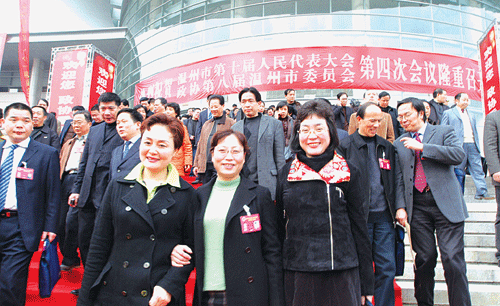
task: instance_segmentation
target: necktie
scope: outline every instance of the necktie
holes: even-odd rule
[[[126,141],[124,145],[124,149],[122,155],[122,159],[125,158],[130,148],[129,148],[131,143],[130,141]]]
[[[207,110],[208,114],[208,120],[212,119],[213,115],[212,115],[211,111]]]
[[[349,122],[350,118],[347,118],[346,109],[345,105],[343,108],[344,119],[344,123],[343,128],[345,131],[348,131]]]
[[[415,187],[419,192],[423,192],[427,185],[426,179],[421,161],[421,157],[420,155],[421,151],[415,151],[415,170],[414,183]],[[415,139],[419,142],[421,142],[421,140],[418,133],[415,134]]]
[[[5,159],[1,166],[0,183],[0,212],[5,206],[5,202],[10,181],[12,170],[13,165],[14,151],[18,146],[17,144],[12,144],[11,146],[11,150]]]

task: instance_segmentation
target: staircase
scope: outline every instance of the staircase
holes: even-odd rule
[[[467,274],[469,282],[469,288],[473,306],[496,306],[500,305],[500,270],[495,255],[496,250],[495,245],[495,240],[494,223],[496,216],[496,210],[497,206],[495,200],[474,200],[475,187],[471,177],[467,175],[465,187],[465,198],[470,216],[465,223],[465,257],[467,264]],[[414,295],[414,288],[413,279],[414,277],[413,266],[409,245],[406,238],[406,258],[404,275],[396,278],[396,282],[402,288],[402,295],[403,305],[417,305]],[[436,270],[435,301],[435,305],[449,305],[448,301],[447,288],[444,278],[444,273],[439,256]],[[495,190],[491,183],[491,178],[486,178],[489,194],[495,196]]]

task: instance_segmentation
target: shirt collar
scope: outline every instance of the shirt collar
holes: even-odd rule
[[[29,136],[28,138],[24,140],[17,144],[20,147],[26,149],[28,146],[30,142],[31,138]],[[11,142],[9,138],[8,137],[3,148],[9,148],[11,147],[13,143]]]
[[[169,184],[174,187],[180,188],[181,187],[180,182],[179,175],[175,167],[171,164],[170,163],[167,167],[168,175],[167,173],[167,178],[166,182],[163,183],[159,186]],[[144,165],[141,163],[137,164],[124,179],[127,180],[134,180],[146,187],[146,185],[144,181],[143,176]]]
[[[424,123],[424,124],[418,131],[419,134],[422,135],[422,139],[425,132],[427,126],[427,122]],[[414,132],[412,133],[410,134],[412,134],[412,138],[415,138],[415,134],[417,133]]]
[[[141,134],[139,132],[139,134],[130,139],[129,141],[131,145],[131,146],[135,144],[136,141],[140,138],[141,138]]]

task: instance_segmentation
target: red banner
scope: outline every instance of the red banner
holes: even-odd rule
[[[486,115],[493,111],[500,109],[500,89],[499,87],[500,81],[498,59],[498,55],[496,45],[496,37],[495,32],[496,26],[494,25],[487,33],[483,40],[479,44],[480,58],[482,75],[483,89],[483,99],[485,114]]]
[[[76,49],[73,50],[57,52],[53,58],[51,70],[52,76],[50,90],[50,111],[56,112],[59,119],[62,120],[70,118],[72,113],[72,107],[78,105],[82,105],[82,98],[84,90],[86,66],[89,49]]]
[[[105,92],[112,92],[113,90],[115,69],[115,64],[110,61],[98,53],[94,53],[93,67],[92,78],[90,88],[90,96],[88,109],[95,105],[100,95]]]
[[[289,88],[300,89],[333,89],[342,88],[390,90],[423,93],[432,93],[435,88],[444,88],[450,96],[460,92],[468,93],[473,100],[480,100],[480,76],[478,62],[467,58],[438,54],[388,48],[366,47],[314,47],[270,50],[221,56],[164,71],[137,84],[135,88],[135,105],[140,97],[162,97],[181,103],[205,98],[209,94],[230,94],[237,93],[245,87],[253,86],[262,91],[275,91]]]
[[[20,77],[22,89],[25,95],[27,103],[29,104],[29,39],[29,27],[30,5],[30,0],[19,0],[20,12],[20,29],[18,49],[18,56],[20,73]]]
[[[7,35],[6,33],[0,33],[0,71],[1,69],[3,56],[5,48],[6,41]]]

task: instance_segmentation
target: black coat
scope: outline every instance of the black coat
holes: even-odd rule
[[[333,109],[336,127],[340,129],[344,129],[344,122],[348,121],[347,122],[348,125],[351,116],[355,111],[350,107],[346,107],[346,115],[345,117],[342,109],[344,109],[342,107],[337,105],[332,105]]]
[[[405,206],[396,207],[396,197],[403,197],[404,191],[401,187],[400,178],[396,176],[397,171],[399,164],[394,146],[388,141],[377,135],[375,135],[377,158],[384,158],[390,161],[391,170],[386,170],[380,169],[382,182],[384,189],[385,198],[394,221],[396,210]],[[338,150],[339,154],[345,157],[348,163],[359,169],[368,169],[368,147],[365,141],[361,137],[357,129],[356,132],[341,141]],[[370,200],[368,192],[369,188],[361,188],[358,192],[365,192],[363,196],[364,201],[365,215],[366,219],[368,219]],[[366,175],[363,176],[363,186],[369,186],[370,177]]]
[[[269,190],[242,177],[240,184],[236,190],[226,218],[226,226],[224,234],[224,265],[227,300],[229,306],[279,306],[284,305],[284,300],[281,243],[278,238],[278,230],[276,208],[271,198]],[[206,208],[215,180],[214,179],[197,190],[200,206],[196,211],[194,220],[195,236],[195,258],[197,273],[195,295],[193,305],[201,305],[201,297],[204,280],[204,260],[205,256],[204,243],[204,231],[203,220]],[[252,214],[259,214],[262,227],[261,231],[242,235],[240,216],[245,216],[244,205],[248,206]]]
[[[287,180],[289,173],[299,173],[290,171],[293,161],[289,161],[278,173],[278,182],[276,196],[276,203],[281,217],[280,236],[284,240],[283,249],[283,261],[285,270],[308,272],[340,271],[359,267],[362,295],[373,295],[374,278],[370,243],[367,226],[364,214],[362,194],[358,191],[363,189],[360,171],[348,164],[350,171],[350,180],[345,182],[327,184],[325,181],[306,177],[302,180],[292,181]],[[327,196],[330,195],[330,203]]]
[[[57,150],[61,150],[60,149],[59,139],[57,133],[52,130],[48,125],[44,124],[41,129],[33,129],[33,130],[30,136],[32,139],[44,144],[51,146],[57,149]]]
[[[190,185],[181,179],[181,189],[170,185],[160,186],[154,198],[147,204],[147,189],[135,181],[120,179],[111,182],[104,197],[95,225],[79,297],[78,305],[93,305],[96,298],[103,305],[147,305],[151,298],[154,286],[158,285],[171,294],[174,302],[168,305],[184,305],[184,289],[193,265],[176,268],[171,266],[170,254],[177,244],[183,244],[193,247],[192,217],[197,203],[196,193]]]

